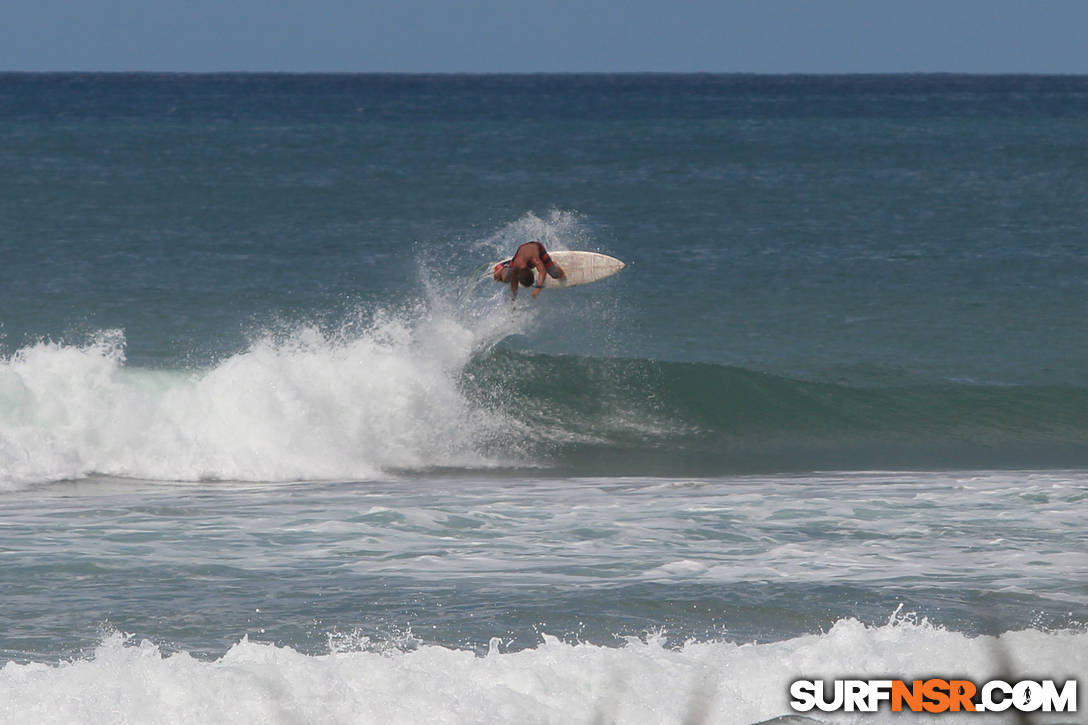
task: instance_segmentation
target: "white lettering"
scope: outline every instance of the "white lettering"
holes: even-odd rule
[[[923,683],[917,680],[908,688],[903,680],[867,680],[851,679],[830,681],[818,680],[797,680],[790,684],[791,706],[797,712],[808,712],[816,708],[824,712],[878,712],[884,702],[893,702],[893,707],[899,708],[905,705],[916,712],[943,712],[947,710],[973,709],[967,694],[975,691],[976,685],[970,681],[931,679]],[[1078,698],[1078,681],[1070,680],[1060,683],[1053,680],[1023,680],[1012,684],[1002,680],[993,680],[983,684],[972,706],[977,712],[1003,712],[1012,708],[1020,712],[1077,712]],[[915,694],[928,699],[916,699]]]
[[[857,680],[849,680],[845,682],[844,703],[846,712],[863,711],[868,711],[867,702],[868,685],[865,681]]]
[[[867,712],[878,712],[881,701],[890,701],[893,682],[890,680],[869,680],[870,688]]]
[[[1077,712],[1077,680],[1070,680],[1065,682],[1060,693],[1054,681],[1045,679],[1042,683],[1044,700],[1043,711],[1048,712]]]
[[[819,694],[817,700],[817,706],[821,711],[828,712],[833,712],[842,708],[845,699],[844,692],[844,682],[840,680],[835,680],[833,686],[834,698],[830,701],[826,700],[825,681],[819,681]]]
[[[1040,708],[1042,704],[1042,688],[1038,683],[1031,681],[1020,681],[1013,688],[1012,696],[1013,704],[1019,712],[1032,712]]]
[[[980,711],[987,711],[1002,712],[1008,709],[1012,706],[1012,687],[1006,682],[999,680],[994,680],[985,684],[981,691],[981,704],[976,709]],[[994,693],[999,691],[1002,695],[1001,699],[995,699]]]
[[[806,680],[797,680],[790,685],[790,692],[792,699],[790,704],[793,709],[800,712],[809,712],[816,704],[816,687],[814,682]]]

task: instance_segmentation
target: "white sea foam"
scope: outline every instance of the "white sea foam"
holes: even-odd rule
[[[60,723],[552,723],[753,723],[790,713],[787,690],[791,680],[865,676],[927,677],[945,674],[984,682],[1000,674],[1000,651],[1016,668],[1016,675],[1070,680],[1088,669],[1088,633],[1021,631],[994,637],[971,637],[898,617],[882,627],[868,627],[851,618],[838,621],[828,632],[772,643],[692,642],[678,648],[667,648],[659,637],[618,647],[564,643],[547,636],[537,648],[504,654],[496,644],[487,655],[435,646],[374,651],[339,651],[312,657],[289,648],[242,640],[217,661],[200,661],[186,653],[166,654],[150,642],[126,643],[121,634],[107,637],[90,658],[55,665],[9,663],[0,670],[0,721],[14,725]],[[874,722],[873,715],[819,716],[831,722]],[[1084,712],[1052,717],[1052,721],[1087,722]],[[929,722],[931,715],[918,718],[896,713],[896,722]],[[969,722],[993,722],[987,716],[970,715]]]
[[[471,248],[480,252],[500,256],[507,254],[521,243],[532,240],[539,241],[548,249],[588,248],[593,242],[592,236],[584,220],[575,212],[553,209],[545,213],[543,217],[531,212],[526,213],[489,236],[471,243]]]
[[[473,284],[466,290],[455,280],[424,275],[419,281],[426,302],[364,314],[335,331],[303,326],[257,339],[247,349],[200,370],[160,371],[127,367],[123,330],[103,331],[82,345],[41,341],[0,359],[0,491],[35,483],[83,477],[91,473],[163,480],[223,479],[272,481],[349,478],[366,479],[400,468],[491,465],[479,443],[518,429],[520,424],[464,398],[457,377],[474,354],[509,335],[529,331],[535,323],[531,308],[510,309],[502,286]],[[552,248],[586,245],[590,234],[577,213],[553,210],[540,217],[530,212],[487,237],[467,244],[481,258],[502,256],[527,239],[539,239]]]
[[[469,403],[458,386],[458,375],[474,353],[517,324],[507,319],[480,318],[469,324],[422,309],[374,315],[362,332],[333,334],[310,327],[255,341],[249,348],[203,370],[161,371],[126,367],[124,333],[111,330],[80,346],[44,341],[29,345],[0,361],[0,491],[31,483],[80,477],[91,473],[165,480],[229,479],[233,480],[366,479],[393,468],[489,465],[487,457],[479,453],[479,441],[504,427],[500,415]]]

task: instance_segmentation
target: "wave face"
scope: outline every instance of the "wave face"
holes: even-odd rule
[[[165,480],[242,480],[367,479],[397,471],[428,469],[536,468],[568,474],[721,473],[832,469],[1081,465],[1088,462],[1088,391],[1078,387],[945,384],[864,387],[805,381],[722,365],[532,354],[493,344],[512,329],[533,324],[528,315],[518,322],[502,311],[466,324],[421,308],[372,316],[360,329],[330,333],[309,327],[257,340],[248,349],[201,370],[158,370],[126,366],[123,334],[110,331],[78,346],[43,341],[20,349],[0,365],[0,467],[7,487],[95,474]]]
[[[582,358],[523,354],[500,349],[470,365],[472,386],[504,390],[510,399],[510,413],[521,410],[537,431],[537,453],[552,465],[580,472],[687,472],[712,474],[751,471],[959,466],[1045,466],[1082,464],[1088,460],[1083,444],[1088,434],[1088,390],[1070,386],[1009,386],[955,383],[864,387],[805,381],[739,368],[711,364]]]

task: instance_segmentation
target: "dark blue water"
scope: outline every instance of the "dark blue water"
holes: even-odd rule
[[[555,247],[607,251],[630,266],[606,286],[547,296],[530,310],[538,319],[498,345],[530,357],[531,375],[553,375],[543,385],[594,398],[594,381],[579,376],[617,357],[643,362],[603,373],[638,416],[654,417],[648,398],[664,400],[666,417],[695,417],[671,363],[708,363],[718,368],[693,374],[719,414],[699,421],[711,436],[740,435],[745,449],[765,445],[746,420],[764,420],[778,437],[796,434],[775,409],[832,438],[811,460],[789,443],[773,454],[793,467],[988,464],[987,445],[1001,449],[993,464],[1062,465],[1085,462],[1084,389],[1088,364],[1086,90],[1080,77],[424,76],[310,76],[6,75],[0,84],[0,114],[8,141],[1,162],[3,344],[9,355],[43,338],[76,347],[102,330],[121,330],[129,367],[180,370],[217,365],[275,329],[290,338],[302,326],[338,330],[390,312],[416,323],[406,308],[418,304],[453,318],[497,306],[493,299],[462,301],[476,268],[533,236]],[[775,375],[765,397],[742,394],[749,372]],[[966,417],[972,429],[962,450],[937,451]],[[879,436],[859,443],[854,432],[875,428],[918,443],[904,447]],[[702,469],[711,473],[747,468],[740,451]],[[574,423],[561,398],[554,425],[564,430]],[[492,378],[502,369],[475,354],[473,365]],[[582,365],[539,355],[590,358]]]
[[[536,76],[44,75],[0,74],[0,595],[0,690],[0,720],[19,722],[198,721],[419,722],[450,712],[455,722],[509,722],[531,710],[540,722],[690,722],[705,690],[707,721],[751,723],[788,712],[785,685],[819,662],[836,674],[986,676],[1000,650],[1037,675],[1083,671],[1088,372],[1088,78],[1073,76]],[[614,255],[628,264],[613,279],[517,300],[478,274],[526,240]]]

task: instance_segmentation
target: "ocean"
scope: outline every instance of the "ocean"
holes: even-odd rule
[[[934,714],[793,711],[789,687],[796,679],[1077,679],[1088,667],[1088,76],[0,74],[0,709],[0,723],[594,723],[934,722]],[[486,267],[527,241],[615,255],[628,267],[595,285],[517,296],[486,278]],[[1016,723],[1088,723],[1083,692],[1078,712],[1030,714]],[[1013,722],[1002,715],[940,715],[940,721]]]

